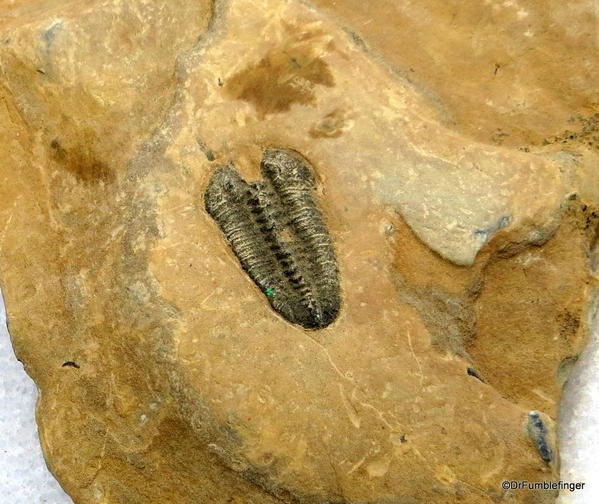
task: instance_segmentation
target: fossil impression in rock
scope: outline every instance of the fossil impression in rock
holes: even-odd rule
[[[319,329],[327,326],[335,320],[339,312],[340,302],[338,271],[333,244],[314,195],[315,179],[309,163],[297,153],[282,149],[265,150],[261,165],[264,180],[249,184],[234,170],[227,166],[219,168],[212,177],[205,194],[205,208],[220,227],[243,268],[266,295],[274,309],[289,321],[309,329]]]

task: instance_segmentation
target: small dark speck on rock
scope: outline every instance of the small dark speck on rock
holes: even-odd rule
[[[467,374],[476,378],[481,381],[481,382],[486,383],[484,379],[472,368],[468,367],[467,370]]]
[[[503,216],[499,221],[497,226],[499,229],[504,228],[510,225],[512,219],[511,216]]]
[[[363,40],[357,33],[350,29],[346,27],[343,27],[344,31],[349,35],[354,43],[363,49],[367,48]]]
[[[530,411],[528,417],[528,428],[527,428],[529,436],[536,446],[538,452],[543,461],[550,462],[553,460],[553,453],[549,445],[548,436],[548,429],[542,420],[541,420],[539,412],[535,411]]]
[[[63,363],[61,367],[73,367],[77,369],[81,368],[80,367],[76,362],[71,361],[67,361]]]

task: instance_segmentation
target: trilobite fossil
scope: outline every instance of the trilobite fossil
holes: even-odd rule
[[[204,196],[206,210],[218,224],[241,265],[266,296],[274,310],[291,322],[309,329],[325,328],[336,319],[340,308],[340,293],[338,269],[333,244],[315,195],[315,177],[311,166],[300,154],[283,149],[265,150],[261,163],[262,181],[248,183],[233,169],[227,166],[220,167],[212,176]]]

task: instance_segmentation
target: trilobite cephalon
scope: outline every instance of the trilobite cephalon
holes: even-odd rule
[[[340,291],[337,264],[333,245],[315,196],[315,178],[311,165],[297,153],[282,149],[270,149],[263,153],[261,164],[262,181],[248,183],[233,169],[227,166],[220,167],[212,176],[204,196],[206,210],[219,225],[241,265],[266,296],[274,310],[291,322],[309,329],[325,328],[335,320],[340,308]]]

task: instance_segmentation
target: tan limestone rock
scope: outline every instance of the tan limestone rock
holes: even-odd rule
[[[549,23],[537,2],[522,14],[481,2],[449,21],[450,4],[430,0],[427,24],[418,12],[377,0],[366,11],[355,1],[343,5],[296,1],[156,2],[111,0],[104,2],[20,2],[0,9],[1,121],[0,273],[15,350],[40,388],[38,420],[43,448],[50,468],[77,503],[308,502],[434,503],[553,502],[553,493],[503,491],[502,480],[551,480],[559,467],[552,426],[568,367],[586,341],[588,306],[596,285],[590,259],[599,221],[595,102],[590,88],[588,42],[568,21],[576,15],[562,10],[553,15],[563,40],[581,54],[566,61],[579,80],[553,75],[538,94],[535,82],[551,71],[559,54],[546,62],[538,56],[561,46],[540,28]],[[307,331],[282,319],[242,269],[219,228],[204,209],[203,194],[214,170],[231,162],[247,181],[258,180],[262,151],[273,146],[299,151],[314,165],[320,202],[335,244],[341,280],[342,309],[337,321],[323,330]],[[522,61],[516,57],[529,47],[514,34],[513,16],[529,19],[541,47]],[[530,433],[530,410],[541,411],[552,459],[544,461]],[[464,71],[464,52],[479,24],[472,68]],[[426,70],[416,83],[409,68],[417,63]],[[516,89],[522,106],[505,113]],[[480,70],[490,56],[489,77]],[[489,41],[482,34],[499,27]]]

